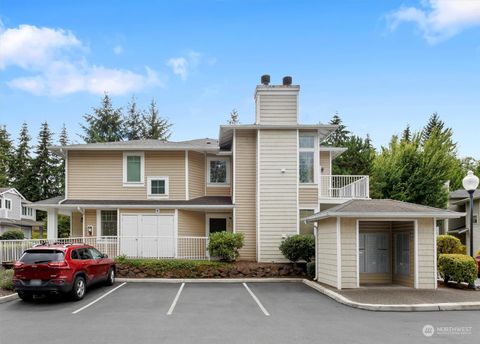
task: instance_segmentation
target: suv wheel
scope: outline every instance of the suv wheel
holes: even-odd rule
[[[81,276],[77,276],[74,281],[74,284],[71,293],[73,300],[77,301],[83,299],[84,296],[86,291],[86,287],[85,278]]]
[[[33,294],[30,294],[22,292],[19,291],[18,294],[19,298],[23,300],[24,301],[32,301],[33,299]]]
[[[112,286],[115,282],[115,273],[113,268],[110,268],[110,269],[107,276],[106,283],[104,283],[108,286]]]

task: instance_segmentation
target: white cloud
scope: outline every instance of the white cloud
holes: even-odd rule
[[[420,8],[414,7],[403,7],[392,13],[388,17],[390,24],[392,30],[396,29],[401,22],[412,22],[416,24],[420,30],[423,36],[431,45],[447,39],[457,34],[463,30],[471,26],[480,25],[480,0],[422,0]]]
[[[117,55],[118,55],[122,54],[124,50],[122,45],[117,45],[113,48],[113,52]]]
[[[109,68],[88,63],[85,56],[87,49],[75,35],[69,31],[58,29],[44,28],[28,25],[21,25],[17,28],[4,29],[0,24],[0,70],[13,66],[19,67],[31,75],[15,78],[7,82],[10,87],[23,90],[36,95],[64,95],[79,92],[88,92],[94,94],[102,94],[106,91],[114,95],[120,95],[141,90],[151,86],[158,86],[163,84],[156,72],[146,66],[143,74],[124,69]]]
[[[183,80],[187,79],[191,71],[196,69],[200,64],[206,64],[210,66],[214,65],[216,63],[216,59],[214,57],[206,58],[202,53],[194,51],[189,51],[185,56],[175,57],[170,58],[167,62],[167,66],[171,67],[173,73],[179,76]]]

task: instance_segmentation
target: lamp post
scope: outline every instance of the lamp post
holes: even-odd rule
[[[462,183],[465,190],[469,193],[470,199],[470,229],[469,227],[470,235],[470,256],[474,257],[473,246],[473,214],[474,208],[473,199],[474,193],[477,188],[479,184],[479,179],[472,171],[468,171],[467,176],[463,179]]]

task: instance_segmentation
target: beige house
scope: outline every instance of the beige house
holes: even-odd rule
[[[422,289],[435,289],[437,285],[437,259],[436,254],[437,220],[459,218],[465,214],[462,213],[391,200],[352,200],[309,217],[305,220],[316,225],[316,280],[339,289],[375,285],[386,285],[393,284]]]
[[[48,237],[57,238],[57,215],[61,213],[71,216],[71,236],[106,244],[111,243],[112,254],[145,257],[206,258],[205,246],[208,235],[213,232],[226,230],[245,234],[245,244],[241,252],[241,259],[266,262],[285,261],[278,247],[285,237],[299,233],[313,233],[313,225],[304,223],[300,219],[351,199],[369,199],[369,176],[332,176],[332,160],[344,152],[343,148],[322,146],[322,142],[335,130],[336,126],[321,124],[299,124],[299,86],[292,85],[286,77],[282,85],[261,84],[255,88],[255,124],[220,125],[219,139],[200,139],[178,142],[166,142],[155,140],[85,144],[51,147],[52,151],[66,159],[66,191],[64,196],[35,203],[36,208],[48,211]]]

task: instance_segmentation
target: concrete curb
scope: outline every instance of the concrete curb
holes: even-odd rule
[[[258,283],[256,282],[265,283],[292,282],[303,282],[304,278],[208,278],[188,279],[190,278],[183,279],[161,278],[116,278],[116,281],[120,282],[137,283],[141,282],[164,283]]]
[[[312,288],[340,303],[348,306],[354,308],[371,311],[396,312],[418,312],[441,311],[455,311],[476,310],[480,310],[480,302],[468,302],[448,303],[426,304],[369,304],[356,302],[334,291],[324,287],[317,283],[303,278],[303,283]]]
[[[0,304],[15,300],[19,298],[17,293],[14,293],[9,295],[1,297],[0,298]]]

